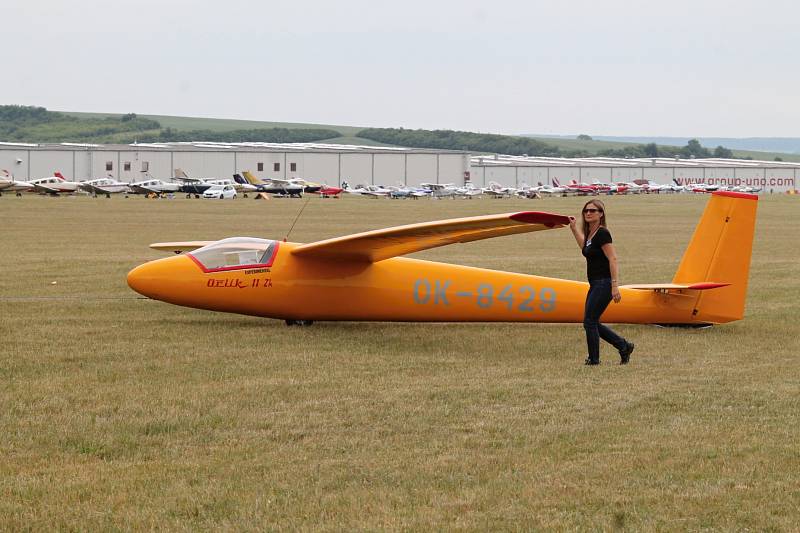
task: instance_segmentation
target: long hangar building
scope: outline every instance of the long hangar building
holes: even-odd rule
[[[262,179],[276,178],[285,179],[300,178],[334,185],[346,180],[350,185],[379,183],[384,185],[463,182],[470,163],[470,154],[462,151],[299,143],[280,144],[274,143],[157,143],[122,145],[0,143],[0,169],[7,169],[18,179],[25,180],[51,176],[57,171],[68,179],[81,180],[110,176],[125,182],[139,181],[149,176],[168,181],[179,167],[192,178],[230,178],[233,174],[248,171]]]
[[[495,182],[504,186],[515,186],[577,182],[615,182],[642,179],[663,183],[704,183],[729,186],[744,185],[760,187],[766,192],[781,192],[796,189],[800,163],[723,159],[615,158],[557,158],[493,155],[474,156],[465,151],[343,145],[318,143],[233,143],[183,142],[121,145],[0,143],[0,169],[6,169],[18,179],[26,180],[50,176],[57,170],[69,179],[80,180],[110,176],[129,183],[150,177],[168,180],[178,167],[192,177],[209,178],[227,177],[246,170],[263,179],[276,178],[286,179],[297,178],[339,185],[346,180],[352,187],[359,184],[404,185],[415,186],[425,182],[463,184],[469,182],[481,188]]]

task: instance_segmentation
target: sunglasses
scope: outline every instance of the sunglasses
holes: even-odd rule
[[[602,210],[593,208],[587,208],[583,209],[583,211],[584,214],[589,213],[602,213]]]

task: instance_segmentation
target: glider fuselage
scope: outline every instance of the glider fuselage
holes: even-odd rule
[[[405,258],[393,258],[375,263],[321,260],[297,257],[290,252],[298,244],[281,242],[270,266],[256,264],[240,268],[208,272],[189,254],[149,262],[131,271],[127,281],[136,291],[152,298],[187,307],[283,319],[385,321],[500,322],[582,322],[587,283]],[[623,299],[620,304],[611,304],[603,317],[605,322],[648,323],[690,323],[695,296],[657,293],[653,291],[630,290],[622,288]]]

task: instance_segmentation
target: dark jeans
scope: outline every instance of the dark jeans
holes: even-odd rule
[[[589,280],[590,287],[586,299],[583,325],[586,333],[588,356],[591,361],[599,361],[599,342],[600,338],[613,345],[619,351],[627,346],[627,341],[599,322],[600,317],[612,300],[611,289],[611,278]]]

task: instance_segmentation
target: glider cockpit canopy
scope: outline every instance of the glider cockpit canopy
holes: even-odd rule
[[[207,271],[232,270],[237,269],[267,267],[272,265],[279,246],[278,241],[265,239],[245,237],[235,237],[216,241],[194,250],[188,254]]]

